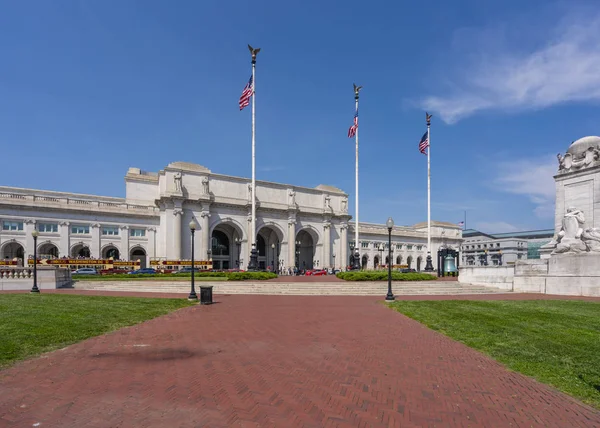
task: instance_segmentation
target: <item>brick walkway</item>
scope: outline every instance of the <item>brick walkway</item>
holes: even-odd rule
[[[524,376],[506,370],[496,362],[389,309],[371,297],[237,296],[218,296],[219,303],[211,306],[196,306],[57,351],[0,372],[0,426],[83,427],[433,427],[476,426],[495,427],[600,427],[600,413]]]

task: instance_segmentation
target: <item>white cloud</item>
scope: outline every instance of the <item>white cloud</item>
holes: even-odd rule
[[[519,51],[520,46],[498,48],[503,44],[490,40],[487,46],[482,46],[480,52],[461,58],[461,66],[456,70],[462,77],[452,82],[452,89],[450,93],[440,96],[431,96],[422,101],[421,106],[429,111],[437,112],[445,122],[452,123],[483,110],[516,110],[537,109],[568,102],[600,102],[600,51],[597,47],[600,43],[600,13],[596,12],[596,16],[583,13],[570,16],[554,26],[551,34],[547,34],[547,43],[525,52]],[[528,34],[521,34],[522,45],[526,44]],[[487,33],[486,29],[481,29],[481,34]],[[472,34],[474,40],[478,36]]]
[[[551,156],[546,156],[537,160],[532,160],[526,159],[509,162],[503,162],[497,165],[498,175],[494,182],[500,190],[515,194],[527,196],[532,203],[536,205],[534,212],[539,218],[552,218],[554,215],[555,193],[555,185],[553,177],[557,172],[557,161],[555,157]]]
[[[504,222],[479,222],[475,224],[475,229],[487,233],[496,233],[515,232],[521,230],[520,228],[511,224]]]

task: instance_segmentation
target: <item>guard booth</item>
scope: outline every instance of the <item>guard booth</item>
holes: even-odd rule
[[[438,277],[446,276],[446,272],[454,276],[458,276],[459,260],[459,252],[453,249],[449,248],[439,248],[437,255],[437,261]]]

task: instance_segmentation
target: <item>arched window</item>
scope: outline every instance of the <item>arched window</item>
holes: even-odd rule
[[[226,234],[219,230],[215,230],[212,235],[211,244],[211,251],[213,256],[229,256],[229,240]]]
[[[266,246],[264,238],[259,234],[257,237],[257,246],[258,256],[265,256],[266,253],[265,248]]]

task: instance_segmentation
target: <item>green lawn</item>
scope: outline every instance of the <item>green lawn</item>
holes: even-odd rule
[[[153,318],[192,304],[185,299],[170,299],[91,296],[42,294],[0,294],[0,368],[5,367],[14,362],[49,351],[61,348],[79,341]]]
[[[600,409],[600,302],[533,300],[529,301],[396,301],[391,307],[441,333],[489,355],[509,368],[551,385],[564,392],[570,394],[595,407]]]

